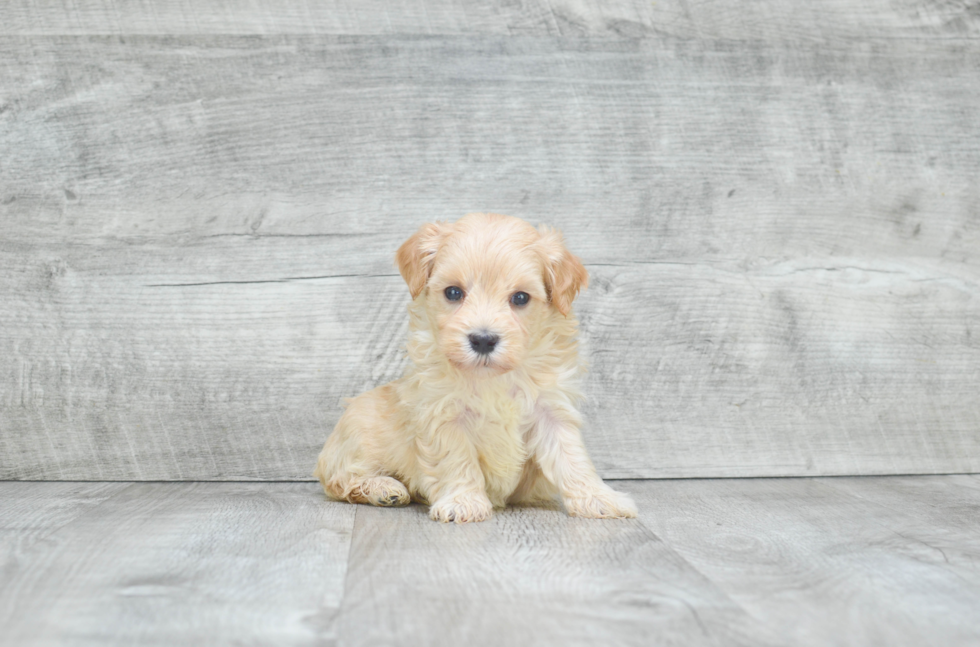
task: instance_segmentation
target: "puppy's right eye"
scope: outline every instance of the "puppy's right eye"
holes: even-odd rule
[[[453,286],[445,288],[444,293],[448,301],[456,301],[460,300],[463,296],[463,291],[459,287]]]

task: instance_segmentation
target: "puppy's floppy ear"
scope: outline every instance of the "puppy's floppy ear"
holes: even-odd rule
[[[557,230],[542,225],[539,229],[541,237],[539,242],[544,268],[544,282],[551,302],[561,314],[566,315],[570,312],[573,301],[580,290],[584,290],[588,284],[588,273],[580,260],[566,249],[561,233]]]
[[[422,292],[431,274],[437,252],[449,230],[446,223],[426,223],[396,251],[396,263],[402,276],[406,282],[414,299]]]

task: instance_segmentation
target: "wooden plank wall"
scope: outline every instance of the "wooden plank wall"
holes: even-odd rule
[[[452,0],[252,3],[241,0],[76,3],[22,0],[0,5],[0,479],[305,479],[345,397],[395,377],[402,371],[407,292],[391,263],[394,249],[421,223],[489,209],[559,226],[591,272],[592,286],[577,305],[590,360],[586,441],[604,477],[655,477],[866,474],[980,471],[980,18],[976,2],[877,0],[651,2],[467,2]]]

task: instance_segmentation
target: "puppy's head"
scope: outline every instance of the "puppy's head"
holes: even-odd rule
[[[457,368],[478,374],[507,372],[520,364],[532,339],[546,329],[553,317],[569,315],[575,295],[587,286],[588,275],[580,260],[566,250],[559,231],[543,227],[536,229],[520,219],[496,214],[467,214],[454,224],[440,223],[426,224],[400,247],[395,259],[414,299],[422,298],[441,354]]]

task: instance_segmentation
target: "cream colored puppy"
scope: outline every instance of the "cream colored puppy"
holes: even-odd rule
[[[429,504],[431,519],[457,523],[486,520],[496,506],[552,500],[559,494],[569,515],[594,518],[635,517],[638,511],[628,495],[612,490],[598,477],[579,433],[580,373],[572,301],[588,280],[587,270],[564,246],[560,232],[547,228],[536,229],[518,218],[474,212],[453,223],[426,224],[400,247],[395,259],[412,295],[408,349],[411,364],[403,378],[353,398],[326,442],[314,473],[330,498],[380,506],[407,505],[412,499]]]

